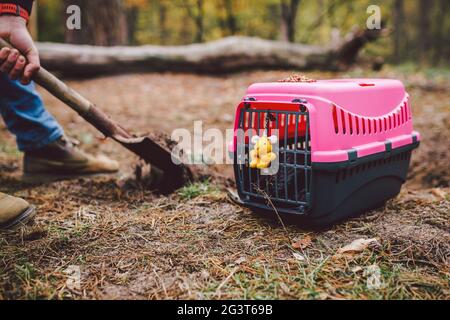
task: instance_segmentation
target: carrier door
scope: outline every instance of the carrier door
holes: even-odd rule
[[[237,136],[236,160],[241,159],[235,166],[237,184],[239,193],[244,201],[251,205],[292,212],[299,214],[305,213],[311,205],[311,178],[312,174],[311,155],[310,116],[307,106],[297,103],[258,102],[254,101],[245,104],[238,116],[237,128],[241,132]],[[250,152],[256,148],[251,139],[256,135],[260,137],[276,135],[278,141],[272,148],[277,157],[268,169],[254,169],[250,167]]]

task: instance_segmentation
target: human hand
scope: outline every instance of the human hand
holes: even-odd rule
[[[0,72],[7,73],[12,80],[20,79],[22,84],[29,84],[33,75],[40,69],[40,61],[37,49],[27,29],[25,19],[16,16],[8,15],[0,16],[0,37],[9,42],[15,49],[3,48],[0,52]]]

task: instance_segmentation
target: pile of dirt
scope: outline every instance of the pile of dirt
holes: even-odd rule
[[[310,78],[305,75],[299,74],[294,74],[277,82],[283,82],[302,83],[313,83],[318,81]]]

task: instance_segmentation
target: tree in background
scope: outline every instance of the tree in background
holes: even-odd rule
[[[125,9],[125,15],[127,27],[127,39],[129,44],[136,44],[136,34],[138,26],[138,21],[139,15],[141,10],[149,5],[149,0],[123,0]]]
[[[166,44],[166,40],[169,36],[168,23],[168,7],[165,1],[160,1],[158,10],[159,16],[159,31],[160,29],[159,35],[161,45],[162,44]]]
[[[450,29],[448,18],[450,14],[450,4],[448,0],[439,0],[436,7],[437,12],[435,13],[436,18],[434,19],[435,23],[434,34],[434,39],[433,43],[434,51],[432,59],[432,65],[438,65],[445,56],[448,61],[450,58]]]
[[[296,23],[299,5],[300,5],[300,0],[281,0],[281,32],[280,36],[281,40],[291,42],[295,42],[296,30]]]
[[[234,35],[236,34],[238,30],[237,19],[235,13],[234,5],[234,1],[232,0],[222,0],[218,2],[218,3],[221,8],[224,12],[225,14],[223,18],[221,20],[221,24],[222,28],[227,30],[227,34],[230,35]]]
[[[81,30],[66,30],[65,35],[65,41],[68,43],[83,44],[87,44],[105,46],[124,45],[128,44],[128,35],[129,37],[125,6],[122,0],[64,0],[65,8],[71,5],[77,5],[81,8],[82,16]]]
[[[37,40],[41,41],[60,42],[64,42],[64,35],[65,31],[64,24],[64,15],[62,14],[64,5],[63,1],[47,0],[40,0],[38,4],[35,8],[37,9],[37,16],[38,20],[37,27]]]
[[[194,0],[192,4],[191,1],[186,0],[182,0],[183,5],[190,18],[193,20],[196,28],[195,34],[194,41],[198,43],[204,41],[204,19],[205,15],[204,0]]]
[[[430,17],[431,9],[434,4],[434,0],[419,0],[419,4],[417,8],[418,12],[419,22],[417,35],[417,39],[418,57],[420,62],[424,63],[427,58],[428,54],[430,50]]]
[[[393,58],[395,63],[399,63],[401,61],[402,53],[402,43],[405,39],[404,40],[405,34],[403,29],[404,23],[404,0],[394,0],[393,17],[394,30],[393,37],[394,47]]]
[[[450,0],[442,0],[314,0],[150,0],[38,0],[38,37],[39,41],[64,42],[106,45],[129,44],[137,45],[148,44],[176,45],[209,41],[236,34],[271,39],[282,39],[286,41],[297,41],[317,45],[331,45],[333,37],[339,41],[357,26],[364,29],[368,15],[366,10],[369,5],[375,4],[381,6],[383,19],[393,31],[392,35],[366,47],[365,51],[368,55],[384,57],[388,61],[398,63],[423,61],[427,64],[450,64]],[[67,5],[78,4],[82,9],[82,30],[66,32],[65,23]]]

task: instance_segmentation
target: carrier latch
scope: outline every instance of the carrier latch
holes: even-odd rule
[[[391,156],[392,148],[392,142],[390,141],[386,141],[385,144],[385,158],[389,158]]]
[[[357,151],[356,149],[352,149],[347,151],[348,156],[348,160],[350,163],[351,164],[355,164],[358,158]]]

